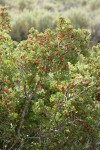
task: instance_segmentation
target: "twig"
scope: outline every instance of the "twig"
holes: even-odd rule
[[[95,85],[96,84],[92,85],[85,89],[79,93],[74,97],[71,99],[70,98],[71,101],[75,100],[82,94],[91,87]]]
[[[66,88],[64,96],[67,101],[69,97],[69,95],[68,94],[70,90],[70,88]],[[73,85],[73,89],[74,88],[81,83],[81,81],[79,82],[78,83]]]
[[[24,140],[23,140],[20,145],[18,149],[19,150],[21,150],[22,149],[24,144]]]
[[[41,138],[42,137],[38,137],[32,136],[34,137],[27,137],[27,139],[29,139],[40,140]]]
[[[26,97],[27,97],[26,86],[26,82],[24,85],[24,92]]]

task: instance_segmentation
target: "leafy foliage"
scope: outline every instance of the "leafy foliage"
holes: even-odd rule
[[[95,46],[90,53],[88,46],[89,34],[86,30],[79,30],[74,29],[69,20],[65,20],[64,18],[59,18],[55,32],[49,29],[47,29],[44,33],[40,33],[32,27],[26,40],[22,41],[18,44],[12,40],[9,34],[9,30],[8,21],[7,24],[3,24],[2,22],[6,21],[6,16],[5,19],[3,14],[0,17],[1,22],[0,41],[0,103],[0,148],[8,150],[19,149],[28,149],[26,150],[35,149],[51,150],[58,149],[62,150],[71,149],[83,149],[87,147],[96,148],[99,141],[99,130],[100,126],[99,121],[100,115],[99,111],[100,107],[100,89],[99,85],[100,69],[100,45]],[[7,11],[3,8],[1,8],[1,15],[2,12],[8,16]],[[6,27],[4,30],[4,25]]]

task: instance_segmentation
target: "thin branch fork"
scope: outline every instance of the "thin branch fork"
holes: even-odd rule
[[[75,100],[82,94],[87,90],[92,87],[96,85],[97,84],[94,84],[90,86],[85,89],[79,93],[74,97],[71,99],[70,98],[71,101]],[[68,94],[70,90],[70,89],[67,88],[64,95],[66,99],[67,101],[68,99]],[[75,86],[74,84],[74,88],[78,85],[77,83]],[[81,83],[81,82],[80,81],[80,83]]]

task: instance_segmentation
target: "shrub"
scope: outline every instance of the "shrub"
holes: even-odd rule
[[[0,0],[0,5],[5,5],[5,0]]]
[[[26,1],[20,0],[18,4],[19,6],[19,10],[23,11],[25,9],[31,10],[33,6],[34,2],[34,0],[33,1],[29,0],[24,0]]]
[[[90,149],[96,149],[98,143],[100,138],[99,132],[100,126],[99,120],[100,116],[99,109],[100,111],[100,102],[99,98],[100,92],[99,82],[100,71],[99,67],[100,53],[100,45],[96,45],[90,53],[88,49],[88,44],[89,34],[86,30],[74,29],[69,20],[65,20],[64,18],[59,18],[55,32],[49,29],[44,32],[45,33],[40,33],[32,27],[29,33],[27,40],[21,41],[17,46],[17,43],[13,41],[8,33],[8,30],[4,30],[3,26],[1,26],[0,35],[0,105],[0,149],[24,149],[31,150],[29,149],[53,150],[58,149],[62,150],[71,149],[75,149],[79,150],[87,148]],[[0,16],[1,21],[3,16]]]
[[[53,14],[44,10],[40,12],[39,10],[35,10],[30,12],[28,10],[24,10],[20,15],[20,16],[15,17],[15,21],[14,19],[12,23],[12,28],[11,33],[12,39],[16,40],[17,41],[23,40],[27,38],[28,32],[31,27],[32,27],[36,28],[39,32],[43,32],[46,28],[49,28],[54,29],[55,25],[55,16],[53,16]]]
[[[8,32],[10,32],[10,17],[7,11],[7,8],[5,7],[0,7],[0,31],[5,30]]]
[[[90,22],[91,36],[91,40],[97,43],[98,43],[98,42],[100,39],[100,14],[99,16],[100,12],[100,11],[96,11],[96,13],[92,13],[93,16],[91,16]]]
[[[43,8],[47,10],[48,11],[53,12],[57,11],[57,4],[52,3],[48,2],[46,3],[45,3]]]
[[[66,0],[68,1],[65,0],[63,2],[62,0],[59,4],[59,6],[58,11],[62,12],[63,16],[65,12],[72,8],[76,8],[80,6],[80,0],[75,0],[77,1],[71,0]]]
[[[100,0],[90,0],[88,4],[89,8],[90,6],[91,11],[93,11],[99,9],[100,9]]]
[[[20,16],[15,17],[15,18],[12,23],[11,35],[12,39],[18,41],[23,40],[27,38],[28,32],[31,27],[35,27],[36,29],[37,24],[36,19],[38,19],[34,17],[32,13],[27,10],[24,10],[21,14]]]
[[[51,29],[55,29],[55,23],[58,16],[58,14],[57,13],[53,13],[43,10],[40,12],[39,10],[37,18],[38,21],[37,24],[37,28],[39,32],[43,32],[46,30],[44,29],[50,28]]]
[[[71,10],[67,11],[66,15],[71,21],[74,26],[74,27],[79,28],[87,28],[89,24],[89,18],[88,13],[84,10],[81,9],[83,8],[72,8],[74,9],[69,9]]]

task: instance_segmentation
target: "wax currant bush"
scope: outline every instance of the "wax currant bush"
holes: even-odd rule
[[[13,117],[14,113],[13,111],[15,110],[16,100],[15,102],[13,97],[14,95],[14,91],[13,91],[15,86],[15,82],[13,82],[13,79],[16,73],[16,64],[13,58],[13,54],[14,50],[13,41],[12,41],[10,36],[8,35],[6,31],[2,31],[3,32],[0,32],[1,37],[2,35],[2,39],[0,41],[0,50],[2,54],[1,56],[0,54],[0,89],[1,87],[0,94],[1,98],[0,105],[0,109],[1,117],[0,115],[1,131],[2,129],[2,124],[3,120],[5,122],[4,127],[5,125],[5,130],[9,132],[9,128],[11,124],[10,119],[13,121]],[[4,133],[2,138],[4,138],[9,135],[6,134],[5,135]],[[11,113],[10,111],[11,109]]]
[[[2,15],[0,17],[1,24],[0,25],[0,55],[1,53],[0,58],[0,132],[4,133],[1,135],[0,133],[0,137],[1,141],[0,142],[4,140],[2,139],[8,139],[8,137],[11,141],[11,136],[15,135],[14,134],[14,130],[11,130],[11,124],[13,124],[13,128],[16,124],[16,119],[17,113],[15,112],[16,106],[16,101],[14,89],[15,85],[15,82],[13,82],[13,79],[16,73],[16,70],[17,68],[15,60],[13,59],[14,47],[15,43],[11,40],[11,38],[9,34],[10,29],[9,18],[8,14],[6,10],[6,8],[2,8],[1,7],[0,12]],[[1,147],[2,149],[2,146]]]
[[[88,50],[88,41],[89,35],[86,30],[78,30],[74,29],[69,21],[62,18],[60,18],[57,23],[57,28],[55,32],[54,32],[49,29],[44,32],[45,33],[40,33],[33,28],[31,29],[27,40],[22,41],[18,44],[13,41],[7,31],[3,27],[0,36],[0,79],[0,140],[0,148],[11,149],[19,149],[20,147],[28,149],[37,149],[50,150],[58,149],[62,150],[71,149],[82,149],[86,147],[93,148],[97,147],[97,143],[99,142],[99,117],[100,119],[99,108],[100,106],[98,97],[99,93],[99,70],[100,50],[99,52],[100,45],[95,46],[91,52],[91,54]]]
[[[62,18],[60,18],[58,22],[56,33],[52,32],[51,30],[47,30],[43,33],[39,34],[38,31],[37,31],[32,28],[29,35],[27,40],[20,43],[16,49],[16,54],[15,58],[18,58],[19,55],[20,57],[18,60],[19,68],[18,66],[20,73],[21,71],[20,82],[20,87],[25,84],[27,89],[27,93],[31,93],[33,104],[36,100],[37,105],[41,101],[42,101],[42,106],[43,108],[47,106],[48,106],[48,110],[52,104],[50,104],[49,99],[50,98],[52,94],[56,94],[58,91],[60,94],[66,90],[65,84],[63,88],[60,82],[67,79],[68,77],[69,71],[69,67],[68,62],[70,62],[74,64],[78,61],[80,53],[83,53],[85,56],[88,52],[88,35],[87,31],[83,30],[84,31],[72,29],[73,28],[68,20],[68,22],[66,21]],[[44,119],[41,115],[45,116],[47,111],[46,109],[44,113],[41,109],[38,117],[42,119],[44,123]],[[25,129],[24,127],[22,132],[25,132],[29,120],[27,120]],[[30,114],[29,108],[31,108],[32,104],[32,102],[30,102],[30,106],[27,111]],[[40,99],[40,95],[44,100],[44,101]],[[30,118],[33,122],[34,122],[34,119]],[[20,100],[20,106],[22,102]],[[60,104],[59,100],[57,103]],[[24,88],[23,91],[24,93]],[[61,98],[62,100],[62,95]]]
[[[9,15],[7,11],[7,8],[5,7],[1,7],[0,10],[0,31],[4,30],[8,30],[6,31],[10,32],[10,19]]]

